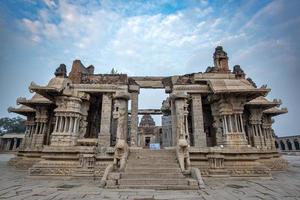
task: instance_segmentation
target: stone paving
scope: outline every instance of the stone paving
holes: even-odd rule
[[[232,200],[237,199],[276,199],[280,200],[287,199],[300,199],[300,156],[284,156],[290,163],[288,170],[285,172],[274,173],[273,179],[261,179],[257,178],[247,179],[236,179],[230,178],[224,179],[208,178],[204,179],[206,186],[205,190],[175,191],[151,190],[131,190],[119,189],[111,190],[99,188],[99,182],[93,180],[62,178],[29,178],[26,171],[18,171],[7,166],[7,161],[14,155],[0,154],[0,199],[19,199],[42,200],[92,199],[120,199],[143,200],[160,200],[175,199],[179,200],[224,199]]]

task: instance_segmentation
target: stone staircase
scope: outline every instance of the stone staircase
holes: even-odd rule
[[[181,171],[178,163],[176,159],[176,153],[174,149],[170,150],[160,150],[138,149],[131,149],[130,152],[125,170],[121,175],[119,182],[119,188],[125,188],[158,189],[198,189],[197,181],[191,178],[184,176]]]

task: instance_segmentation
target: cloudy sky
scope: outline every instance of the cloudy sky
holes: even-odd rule
[[[97,73],[108,73],[113,66],[119,71],[131,75],[171,75],[198,72],[203,72],[207,67],[212,65],[212,54],[216,45],[222,45],[229,55],[231,67],[239,63],[244,70],[258,85],[266,84],[272,89],[268,99],[278,98],[282,99],[284,107],[288,107],[290,113],[275,118],[274,129],[278,135],[289,135],[300,134],[299,116],[300,58],[300,17],[299,13],[300,1],[296,0],[282,1],[258,0],[232,1],[207,1],[203,0],[179,1],[168,0],[140,1],[97,0],[93,1],[84,0],[80,1],[46,0],[42,1],[26,0],[2,0],[0,4],[0,92],[1,96],[0,105],[0,117],[11,116],[6,111],[8,106],[15,105],[15,101],[18,96],[30,97],[28,86],[32,80],[39,84],[46,84],[53,75],[54,70],[61,63],[65,63],[69,70],[74,59],[80,59],[86,66],[93,64]],[[164,96],[164,92],[160,90],[142,90],[140,97],[140,108],[159,108]]]

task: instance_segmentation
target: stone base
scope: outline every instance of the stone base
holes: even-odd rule
[[[275,171],[283,171],[287,169],[288,167],[288,162],[281,157],[273,157],[275,158],[264,159],[260,159],[259,162],[263,164],[265,166],[269,168],[270,170]]]
[[[190,155],[191,163],[192,167],[196,167],[200,169],[202,176],[211,176],[216,177],[225,175],[226,176],[228,175],[232,177],[271,177],[271,171],[282,170],[286,168],[286,162],[281,158],[279,158],[280,154],[273,150],[267,150],[263,151],[260,149],[249,147],[234,148],[226,147],[222,148],[218,147],[212,147],[204,149],[196,148],[191,148]],[[211,168],[209,160],[215,157],[215,155],[220,155],[216,157],[220,159],[223,155],[222,165],[216,166],[219,168]],[[212,163],[221,163],[219,161]]]
[[[113,154],[106,152],[97,152],[97,147],[93,146],[44,146],[43,151],[20,151],[17,156],[10,161],[9,164],[23,169],[30,168],[29,173],[32,176],[59,176],[88,177],[101,178],[108,164],[113,163]],[[209,148],[191,148],[190,153],[191,167],[199,168],[202,176],[218,177],[222,176],[239,177],[271,177],[271,171],[284,170],[287,166],[287,162],[282,159],[277,151],[271,150],[264,150],[248,147],[237,148],[217,147]],[[153,154],[159,158],[166,159],[170,159],[167,153],[176,149],[153,151],[148,150],[150,154],[145,155],[148,159]],[[131,147],[130,154],[143,153],[145,150],[139,148]],[[129,162],[127,168],[137,174],[137,170],[130,169],[130,167],[136,167],[136,163]],[[153,176],[159,175],[157,173],[164,173],[156,167],[158,169],[153,169]],[[145,163],[141,162],[143,169],[150,166],[145,158]],[[110,179],[118,180],[119,175],[113,174]],[[160,163],[152,163],[150,165],[157,164],[158,167]],[[167,163],[169,167],[172,163]],[[128,179],[132,178],[129,175]]]
[[[209,176],[212,177],[229,177],[229,175],[228,170],[224,169],[209,169],[208,172],[209,172]]]
[[[23,150],[18,152],[16,157],[13,158],[9,160],[8,165],[15,167],[18,169],[23,169],[21,170],[28,169],[34,165],[34,164],[38,163],[41,159],[42,152],[40,150],[36,149],[34,150],[33,148],[32,150],[26,149],[28,150]]]
[[[69,134],[55,133],[56,132],[52,133],[51,140],[51,145],[56,146],[75,146],[77,143],[77,136]]]
[[[236,148],[245,147],[249,144],[248,143],[244,135],[245,134],[239,133],[228,133],[227,135],[226,133],[223,143],[225,147],[231,147]]]
[[[107,154],[103,155],[97,154],[95,146],[45,146],[42,154],[42,158],[39,162],[32,166],[29,170],[29,176],[61,176],[84,177],[88,177],[101,178],[107,165],[112,163],[113,159],[111,155]]]

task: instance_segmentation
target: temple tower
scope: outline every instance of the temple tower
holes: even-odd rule
[[[214,62],[214,66],[217,68],[219,72],[229,72],[228,61],[228,57],[226,52],[224,51],[222,46],[217,46],[215,49],[215,51],[213,55]]]

